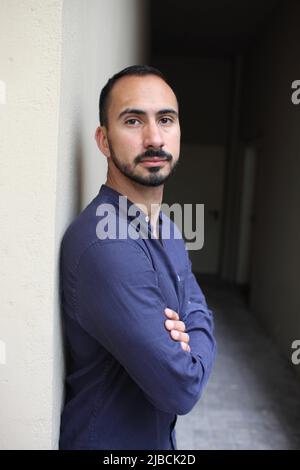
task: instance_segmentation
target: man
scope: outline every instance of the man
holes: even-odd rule
[[[178,229],[161,211],[164,183],[174,170],[179,158],[180,134],[177,99],[172,89],[158,70],[148,66],[131,66],[111,78],[100,94],[100,123],[95,136],[98,147],[107,158],[108,166],[107,180],[97,195],[66,231],[62,245],[62,298],[65,328],[70,356],[65,405],[62,416],[60,442],[60,449],[176,449],[175,423],[178,415],[188,413],[197,402],[210,373],[215,353],[212,312],[208,308],[203,294],[194,277],[183,239],[178,237]],[[161,233],[168,223],[173,229],[171,236],[163,238]],[[140,216],[134,236],[132,229],[132,214]],[[122,197],[128,202],[128,210],[119,204]],[[111,221],[113,229],[107,227]]]

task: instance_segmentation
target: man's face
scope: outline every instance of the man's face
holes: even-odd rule
[[[178,106],[176,97],[170,87],[159,77],[152,75],[145,76],[129,76],[121,78],[114,86],[111,92],[108,105],[108,123],[107,136],[109,147],[109,151],[112,162],[121,172],[132,180],[146,186],[157,186],[163,184],[175,168],[179,158],[180,144],[180,128],[178,116]]]

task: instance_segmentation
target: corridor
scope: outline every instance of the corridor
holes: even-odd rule
[[[278,352],[275,345],[265,334],[262,328],[247,309],[243,295],[235,288],[209,282],[204,283],[200,275],[197,279],[206,296],[208,304],[214,312],[216,337],[218,342],[218,355],[212,375],[201,399],[188,415],[178,417],[176,428],[178,449],[236,450],[249,449],[265,450],[278,449],[300,449],[300,425],[299,380],[286,360]]]

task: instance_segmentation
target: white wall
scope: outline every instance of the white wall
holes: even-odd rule
[[[23,448],[50,448],[52,429],[51,423],[53,368],[53,328],[56,251],[54,240],[56,177],[58,138],[61,26],[61,1],[0,0],[0,79],[6,82],[6,104],[0,106],[1,124],[0,148],[1,154],[0,198],[1,216],[1,272],[0,276],[1,302],[0,337],[6,344],[6,364],[0,365],[0,410],[1,416],[0,449]]]
[[[106,162],[97,151],[93,138],[98,112],[98,96],[101,88],[112,73],[129,64],[143,61],[146,1],[136,0],[0,0],[0,79],[6,83],[6,104],[0,104],[0,140],[1,162],[0,186],[1,234],[1,272],[0,276],[1,296],[0,341],[6,350],[6,361],[0,361],[0,412],[1,418],[0,449],[56,449],[63,394],[64,367],[61,334],[58,288],[58,259],[60,240],[67,225],[98,190],[105,178]]]
[[[244,134],[257,145],[257,165],[253,239],[253,261],[251,281],[253,310],[261,319],[281,347],[282,352],[290,361],[292,340],[300,338],[300,316],[299,272],[300,258],[299,254],[300,226],[300,187],[299,183],[300,167],[300,106],[293,105],[291,101],[291,82],[300,78],[300,32],[299,25],[300,5],[298,1],[282,2],[280,8],[269,18],[268,27],[265,34],[257,44],[252,54],[249,58],[245,75],[248,81],[246,92]],[[294,366],[299,373],[299,366]]]

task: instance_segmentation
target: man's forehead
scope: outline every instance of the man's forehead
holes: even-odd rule
[[[166,82],[159,77],[152,75],[146,76],[130,76],[122,77],[114,86],[111,92],[111,98],[110,103],[113,108],[128,107],[153,107],[166,108],[171,106],[176,108],[178,108],[176,96],[171,88]]]

